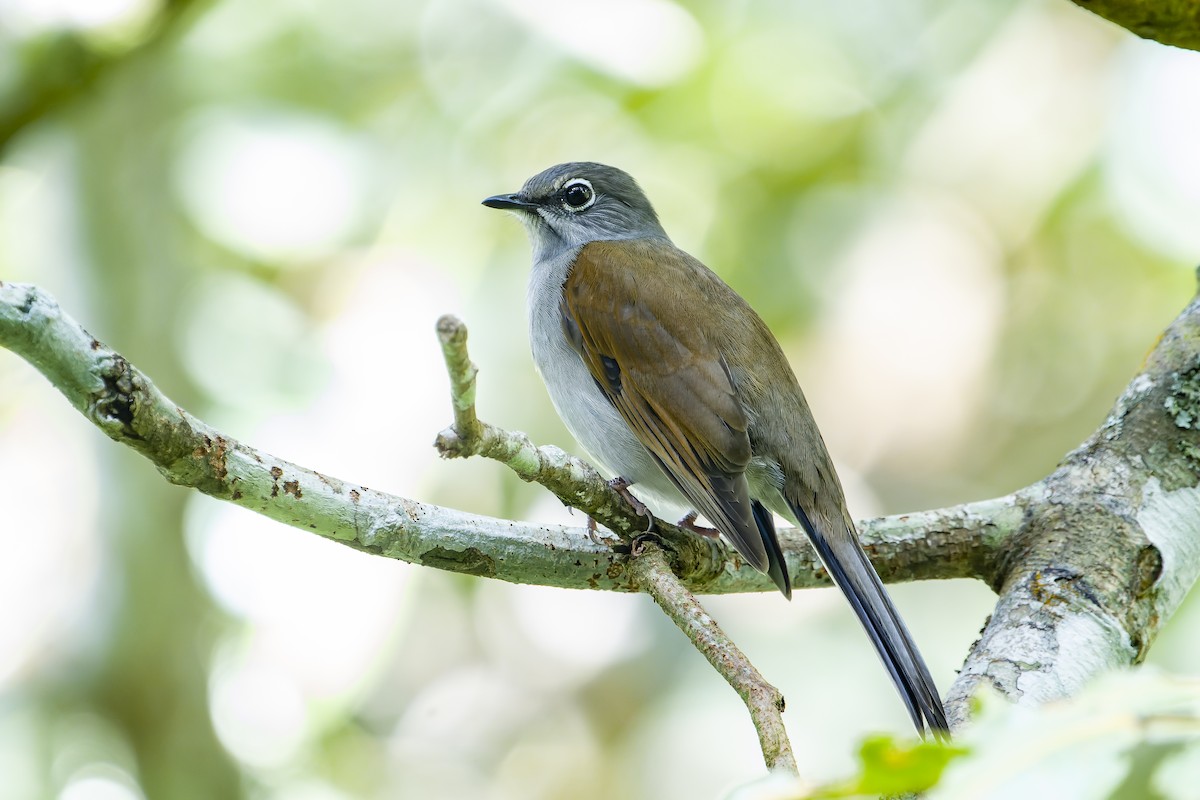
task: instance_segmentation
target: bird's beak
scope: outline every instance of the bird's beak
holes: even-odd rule
[[[519,211],[532,211],[537,208],[537,204],[523,197],[519,193],[492,196],[487,198],[482,201],[483,205],[490,208]]]

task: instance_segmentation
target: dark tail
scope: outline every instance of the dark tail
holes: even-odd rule
[[[793,509],[806,531],[820,559],[834,582],[842,591],[853,608],[899,692],[919,733],[924,737],[927,726],[937,739],[944,741],[949,739],[949,728],[940,696],[918,649],[852,530],[830,538],[815,527],[802,508],[792,503]]]
[[[786,563],[778,541],[771,512],[759,501],[753,500],[751,507],[753,517],[764,544],[768,559],[768,566],[767,573],[787,599],[791,600],[791,586]]]

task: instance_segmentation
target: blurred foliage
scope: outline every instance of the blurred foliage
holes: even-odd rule
[[[968,798],[984,800],[1030,796],[1054,796],[1066,800],[1096,798],[1112,800],[1183,800],[1194,796],[1200,767],[1200,682],[1192,678],[1173,677],[1150,668],[1134,672],[1120,673],[1101,678],[1077,697],[1038,708],[1014,708],[996,696],[986,696],[975,725],[962,740],[970,754],[951,763],[938,787],[927,795],[933,800]]]
[[[449,418],[433,322],[452,311],[470,323],[484,419],[571,448],[532,370],[524,337],[525,243],[513,222],[477,204],[554,162],[583,158],[616,164],[639,178],[675,240],[717,270],[761,311],[793,359],[860,517],[1002,494],[1040,477],[1098,424],[1159,332],[1191,295],[1200,240],[1200,61],[1136,39],[1065,3],[803,2],[468,0],[321,3],[317,0],[6,0],[0,11],[0,279],[40,283],[95,334],[136,362],[177,402],[233,435],[319,470],[408,496],[502,517],[581,521],[491,463],[439,463],[429,444]],[[164,484],[147,464],[86,427],[28,366],[0,351],[0,770],[5,798],[691,798],[716,796],[760,774],[756,740],[736,698],[643,598],[557,592],[424,572],[319,542]],[[845,608],[828,592],[805,592],[789,605],[772,596],[706,599],[706,605],[788,698],[788,722],[805,777],[822,784],[856,773],[855,746],[870,730],[908,731],[902,708]],[[985,587],[957,582],[897,588],[894,593],[941,686],[948,685],[991,604]],[[1200,611],[1191,603],[1166,628],[1150,659],[1176,672],[1195,672]],[[895,750],[876,739],[872,754],[932,769],[929,750]],[[1159,776],[1152,746],[1128,763]],[[991,753],[990,738],[945,774]]]
[[[948,764],[955,758],[966,755],[969,751],[962,747],[930,741],[904,745],[887,736],[873,736],[864,741],[860,749],[861,773],[852,781],[817,790],[807,796],[815,800],[827,798],[847,798],[884,795],[889,796],[926,792],[937,784]]]
[[[1038,707],[1014,707],[996,694],[985,695],[978,704],[972,727],[951,746],[931,742],[903,743],[881,735],[864,741],[855,778],[816,788],[796,788],[795,781],[774,776],[730,794],[729,800],[823,800],[827,798],[894,797],[919,792],[930,800],[1009,800],[1022,797],[1053,797],[1065,800],[1185,800],[1194,797],[1200,770],[1200,681],[1172,677],[1152,669],[1105,676],[1076,697]]]

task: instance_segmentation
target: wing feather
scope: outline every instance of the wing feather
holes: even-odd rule
[[[768,553],[751,505],[745,472],[751,457],[748,421],[720,351],[689,319],[705,310],[685,307],[677,287],[701,280],[718,280],[701,264],[664,241],[593,242],[582,249],[563,287],[563,325],[598,385],[681,493],[724,534],[750,564],[765,572],[769,566]]]

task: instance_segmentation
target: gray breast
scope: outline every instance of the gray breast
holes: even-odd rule
[[[560,317],[561,289],[580,248],[570,248],[535,263],[530,279],[528,294],[529,332],[534,361],[558,413],[573,436],[600,468],[612,476],[620,475],[634,485],[635,494],[658,515],[669,520],[679,519],[688,509],[688,504],[629,429],[617,411],[602,393],[582,359],[564,335]]]

